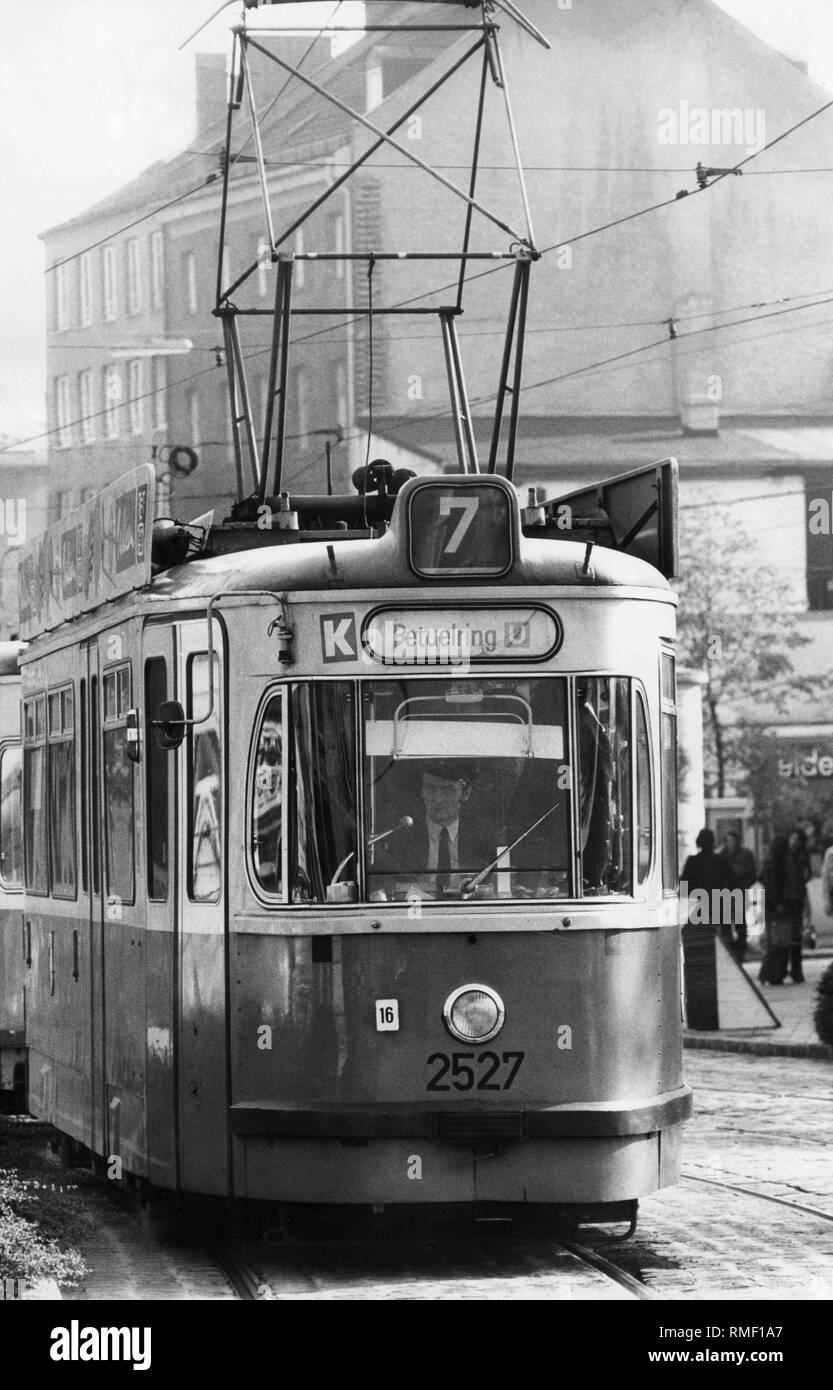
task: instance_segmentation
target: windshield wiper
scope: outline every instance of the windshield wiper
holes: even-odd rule
[[[508,854],[557,809],[560,803],[556,802],[541,816],[531,824],[509,845],[501,849],[500,853],[474,877],[467,880],[461,885],[461,898],[469,898],[500,863],[504,856]]]

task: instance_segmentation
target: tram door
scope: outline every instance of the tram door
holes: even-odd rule
[[[179,919],[176,837],[177,757],[161,745],[154,725],[161,703],[176,699],[176,630],[168,622],[148,625],[144,631],[137,703],[142,711],[142,822],[144,826],[144,884],[139,884],[139,893],[146,901],[145,1007],[147,1028],[146,1095],[148,1174],[151,1183],[166,1188],[179,1188],[178,1077]]]
[[[103,818],[100,731],[100,679],[98,643],[93,639],[82,650],[80,693],[81,767],[81,892],[85,902],[89,937],[90,989],[90,1084],[89,1144],[95,1153],[106,1153],[106,1123],[107,1107],[104,1052],[105,982],[104,962],[105,896],[103,885],[103,859],[101,837]]]
[[[227,1105],[226,940],[226,877],[225,664],[222,628],[214,622],[211,653],[205,619],[177,625],[177,697],[193,724],[177,752],[178,800],[177,855],[181,870],[177,889],[180,925],[179,954],[179,1106],[181,1182],[184,1188],[219,1193],[228,1191]]]

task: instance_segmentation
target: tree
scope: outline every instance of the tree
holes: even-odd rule
[[[798,607],[786,603],[782,577],[756,559],[758,551],[754,541],[736,519],[740,506],[725,507],[713,499],[682,513],[679,639],[681,662],[705,673],[704,702],[704,762],[707,795],[725,796],[730,783],[753,794],[747,753],[762,732],[742,719],[738,706],[764,701],[780,713],[797,694],[815,694],[825,681],[797,675],[790,654],[808,642],[798,629]]]

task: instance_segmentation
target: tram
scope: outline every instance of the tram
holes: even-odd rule
[[[225,336],[238,501],[226,520],[155,521],[153,467],[138,466],[22,549],[23,957],[31,1110],[104,1160],[108,1173],[179,1192],[317,1206],[560,1209],[580,1219],[633,1219],[639,1197],[675,1180],[691,1097],[682,1075],[681,975],[676,872],[675,608],[677,469],[672,459],[555,499],[513,484],[529,272],[537,256],[526,197],[525,227],[503,251],[471,249],[473,196],[466,193],[459,294],[472,261],[506,262],[514,277],[489,461],[481,468],[455,327],[462,303],[439,309],[458,465],[428,476],[370,455],[341,492],[289,493],[283,481],[291,324],[293,264],[334,258],[294,247],[273,221],[257,101],[249,100],[277,288],[264,422],[254,421],[239,328],[242,277],[223,287],[222,249],[235,116],[250,78],[245,21],[235,28],[215,313]],[[461,3],[485,93],[490,80],[506,99],[493,6]],[[410,250],[347,252],[372,267],[387,254],[407,264]],[[373,151],[391,141],[402,117],[387,131],[374,127]],[[392,312],[370,299],[360,315]]]
[[[23,940],[23,877],[21,799],[20,684],[18,661],[21,644],[14,642],[0,643],[0,1105],[25,1109],[26,1071]]]
[[[150,559],[150,468],[136,470],[97,500],[118,530],[124,592],[67,620],[59,610],[24,614],[41,631],[22,655],[26,986],[31,1110],[125,1171],[161,1187],[298,1203],[530,1203],[613,1210],[674,1179],[690,1096],[681,1076],[680,955],[675,875],[674,598],[664,577],[644,560],[557,531],[552,506],[521,507],[515,488],[499,477],[412,478],[387,495],[385,467],[375,466],[376,492],[343,499],[344,520],[367,508],[374,527],[320,534],[320,498],[290,499],[298,530],[275,531],[275,545],[226,550],[220,526],[214,548],[141,581],[142,549]],[[33,548],[67,555],[66,533],[113,530],[82,511]],[[454,839],[445,865],[428,838],[451,824]],[[32,604],[61,608],[32,570]],[[63,571],[67,607],[79,606],[75,574]]]

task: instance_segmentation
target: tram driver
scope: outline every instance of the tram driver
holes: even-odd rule
[[[463,884],[474,877],[495,858],[495,845],[487,839],[468,808],[476,774],[467,760],[442,760],[429,762],[420,770],[419,787],[421,807],[415,808],[415,814],[405,816],[375,847],[373,873],[395,879],[395,896],[441,898],[448,892],[459,892]]]

